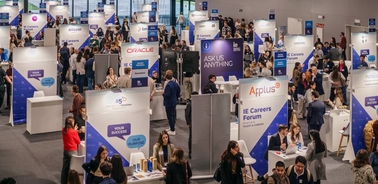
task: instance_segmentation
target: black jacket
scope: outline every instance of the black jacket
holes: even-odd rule
[[[189,182],[189,180],[192,176],[192,172],[190,166],[190,165],[187,161],[186,164],[178,164],[174,162],[171,162],[167,164],[167,168],[165,180],[166,184],[187,184],[187,179]]]
[[[214,93],[218,93],[218,89],[216,87],[215,83],[214,83],[211,81],[209,81],[205,87],[202,92],[202,94]]]
[[[82,164],[82,168],[88,173],[86,181],[86,183],[93,183],[94,175],[90,173],[92,170],[93,174],[98,168],[100,164],[101,163],[93,158],[90,162],[85,162],[87,163]],[[110,162],[110,159],[108,158],[104,160]]]
[[[290,167],[286,168],[285,173],[287,173],[291,184],[295,184],[299,183],[299,179],[300,180],[303,182],[300,184],[314,184],[313,178],[311,174],[310,172],[310,180],[308,180],[308,176],[310,171],[306,168],[305,167],[304,172],[301,176],[297,177],[297,175],[295,171],[294,172],[295,166],[288,166]],[[289,168],[291,168],[290,174],[288,173]]]
[[[274,134],[270,137],[268,146],[268,150],[266,152],[264,156],[265,159],[268,160],[268,151],[271,150],[275,151],[279,151],[281,150],[280,145],[281,147],[281,141],[280,137],[278,133],[277,133],[275,134]],[[283,143],[287,144],[286,145],[286,149],[288,146],[287,141],[287,137],[285,136],[284,140],[283,138]]]
[[[192,113],[191,108],[192,110],[191,105],[191,101],[190,99],[187,103],[185,111],[185,117],[187,125],[191,125],[192,123],[192,116],[191,118]]]
[[[307,109],[308,111],[307,119],[307,123],[310,125],[320,125],[324,124],[324,120],[323,115],[325,114],[326,110],[324,103],[325,102],[323,102],[319,100],[314,100],[314,101],[310,103]]]
[[[238,105],[236,95],[236,93],[233,97],[233,102],[235,105],[235,114],[237,118],[239,118],[238,115]]]
[[[234,157],[236,161],[236,183],[233,181],[232,180],[232,162],[226,159],[222,160],[220,167],[221,172],[222,184],[243,184],[243,180],[242,169],[243,167],[244,169],[245,165],[243,157],[241,153],[239,153],[234,156]]]
[[[318,73],[317,73],[315,77],[312,77],[312,80],[316,83],[316,87],[315,90],[320,94],[318,95],[322,95],[324,94],[324,90],[322,84],[323,77],[322,74]]]

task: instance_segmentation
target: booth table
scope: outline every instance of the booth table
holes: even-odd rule
[[[215,83],[218,87],[218,91],[219,93],[220,89],[223,89],[224,93],[230,93],[230,112],[234,112],[235,110],[235,104],[232,103],[232,99],[236,92],[236,89],[239,85],[239,81],[215,81]]]
[[[286,167],[290,166],[295,164],[295,158],[298,156],[305,156],[307,149],[307,147],[302,147],[301,149],[294,154],[288,155],[282,154],[282,152],[278,151],[269,151],[268,154],[268,174],[271,175],[273,174],[272,171],[275,167],[276,162],[280,161],[284,162]]]
[[[162,120],[167,119],[164,104],[164,97],[162,96],[163,92],[164,91],[156,91],[154,94],[153,99],[150,103],[150,109],[152,110],[152,114],[150,116],[150,121]]]
[[[325,122],[322,126],[320,131],[320,135],[327,146],[327,150],[331,152],[335,152],[339,149],[338,148],[340,142],[341,134],[338,132],[344,128],[342,127],[346,127],[350,121],[350,116],[349,112],[346,111],[348,110],[331,110],[330,112],[325,114],[324,117]],[[341,146],[345,146],[347,145],[347,141],[343,141],[343,145]]]
[[[148,184],[162,184],[166,183],[163,181],[164,176],[163,175],[160,171],[154,171],[150,173],[151,172],[144,172],[138,171],[140,172],[134,172],[134,175],[128,177],[128,183]]]
[[[51,132],[62,131],[63,109],[63,99],[58,96],[44,96],[46,97],[41,97],[27,98],[27,124],[26,129],[30,134],[34,134]]]

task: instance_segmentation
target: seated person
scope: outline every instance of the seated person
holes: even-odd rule
[[[342,105],[343,107],[343,102],[344,102],[342,90],[341,88],[335,88],[335,90],[333,91],[335,95],[335,97],[333,102],[328,99],[327,101],[329,106],[330,105],[333,108],[343,108]]]
[[[285,171],[290,181],[290,183],[294,184],[298,183],[305,184],[314,184],[313,178],[310,171],[306,168],[306,166],[307,162],[305,157],[301,156],[297,156],[295,160],[295,164],[294,165],[290,165]]]
[[[209,81],[204,88],[202,92],[202,94],[217,93],[218,93],[218,89],[217,89],[215,84],[216,78],[216,76],[211,74],[208,78],[209,78]]]
[[[297,146],[298,143],[302,144],[301,145],[301,146],[305,146],[304,145],[303,137],[300,131],[301,130],[301,126],[300,125],[295,123],[291,126],[290,131],[287,135],[287,142],[289,146]]]
[[[284,151],[286,150],[288,146],[287,142],[287,138],[286,136],[288,132],[288,128],[286,125],[282,124],[281,123],[278,127],[278,132],[270,137],[269,142],[268,149],[265,154],[264,158],[267,160],[268,160],[268,151],[270,150],[279,151],[283,150]]]
[[[278,161],[275,166],[275,168],[273,172],[273,175],[268,177],[267,182],[269,184],[277,183],[282,184],[290,184],[289,178],[288,177],[285,172],[285,166],[284,162],[280,161]]]
[[[159,135],[158,142],[154,145],[153,150],[153,157],[157,159],[158,163],[158,169],[161,170],[162,170],[162,168],[166,166],[166,164],[170,162],[173,154],[174,149],[175,149],[174,145],[170,142],[169,136],[166,130],[163,130]]]
[[[94,34],[92,39],[90,41],[90,47],[99,47],[99,42],[98,38],[96,34]]]
[[[100,170],[103,176],[103,178],[101,182],[99,183],[102,184],[117,184],[117,182],[113,179],[110,177],[110,175],[112,171],[112,164],[107,161],[106,161],[100,164]]]

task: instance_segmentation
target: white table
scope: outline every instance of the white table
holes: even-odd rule
[[[154,93],[153,99],[150,103],[150,109],[152,110],[152,114],[150,116],[150,121],[162,120],[167,119],[166,113],[164,105],[164,97],[162,96],[162,92],[158,91]]]
[[[238,135],[238,127],[239,125],[235,122],[231,122],[230,127],[230,140],[235,140],[235,141],[239,140]]]
[[[307,149],[306,147],[301,147],[303,148],[295,153],[296,154],[286,155],[283,154],[279,151],[269,151],[268,154],[268,174],[270,175],[274,174],[272,172],[273,167],[274,169],[275,167],[276,162],[281,161],[285,163],[285,167],[296,164],[295,163],[295,158],[298,156],[305,156]]]
[[[337,152],[340,141],[341,135],[339,132],[342,128],[347,126],[350,121],[350,114],[345,110],[331,110],[330,112],[325,114],[324,117],[325,122],[322,126],[320,131],[320,135],[322,139],[326,144],[327,146],[327,150],[331,152]],[[343,141],[342,147],[347,145],[347,141]]]
[[[148,184],[163,184],[165,183],[163,179],[164,177],[160,171],[154,171],[150,173],[151,172],[142,172],[138,171],[140,172],[134,172],[134,175],[128,177],[128,183]]]
[[[81,141],[81,142],[78,147],[78,155],[86,155],[86,148],[85,141]]]
[[[236,92],[236,89],[239,85],[239,81],[215,81],[216,86],[217,84],[218,92],[221,91],[218,89],[223,89],[224,93],[230,93],[230,112],[234,112],[235,110],[235,104],[233,104],[232,99]]]
[[[27,124],[26,129],[30,134],[34,134],[52,132],[61,131],[63,122],[63,99],[58,96],[46,96],[44,97],[27,98]]]

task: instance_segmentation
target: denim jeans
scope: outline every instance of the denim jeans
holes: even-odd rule
[[[88,77],[87,76],[88,86],[88,90],[93,90],[93,84],[92,86],[93,79]]]
[[[77,81],[76,82],[79,88],[79,93],[83,93],[83,89],[84,83],[85,75],[79,75],[78,73],[77,77]]]
[[[176,115],[176,107],[165,107],[167,118],[170,126],[170,130],[173,131],[175,131],[175,127]]]

